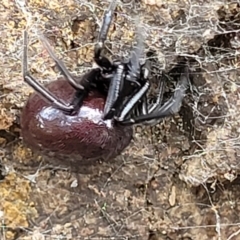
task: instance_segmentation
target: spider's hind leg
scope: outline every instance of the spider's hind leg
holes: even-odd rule
[[[63,61],[58,58],[52,49],[48,41],[44,36],[43,34],[39,34],[39,38],[41,41],[44,47],[47,51],[48,53],[54,61],[57,67],[62,74],[65,78],[70,84],[71,86],[77,90],[84,90],[84,83],[76,81],[76,80],[67,69],[64,64]]]
[[[57,108],[65,112],[71,113],[73,110],[74,109],[72,105],[69,105],[65,103],[52,94],[49,90],[40,84],[39,84],[35,78],[31,76],[28,70],[28,61],[27,57],[28,43],[28,36],[27,31],[24,31],[23,36],[23,55],[22,66],[23,78],[26,83],[30,86],[40,95],[48,102]]]

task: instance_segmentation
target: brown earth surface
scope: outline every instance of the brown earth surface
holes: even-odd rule
[[[148,1],[119,1],[107,44],[110,54],[118,57],[127,56],[133,42],[137,23],[142,26],[146,33],[146,51],[154,51],[159,71],[163,69],[173,75],[177,72],[175,65],[184,58],[188,59],[191,72],[191,85],[179,114],[165,119],[154,127],[139,126],[135,127],[134,139],[128,148],[111,163],[103,163],[89,167],[90,173],[85,174],[74,171],[25,147],[22,142],[19,122],[21,111],[29,95],[33,90],[23,82],[21,68],[22,48],[23,42],[22,33],[25,28],[29,33],[29,66],[31,73],[42,83],[53,81],[60,75],[38,39],[38,33],[43,32],[71,72],[78,75],[92,67],[93,48],[96,41],[104,9],[109,5],[108,1],[47,0],[11,1],[3,0],[0,5],[0,151],[0,239],[42,240],[59,239],[132,239],[155,240],[226,239],[230,240],[240,239],[240,180],[238,176],[240,169],[238,162],[240,158],[240,87],[239,71],[240,37],[240,5],[235,1],[184,1]],[[171,82],[168,87],[168,91],[174,90]]]

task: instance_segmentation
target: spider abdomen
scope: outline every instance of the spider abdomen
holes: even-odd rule
[[[84,100],[82,107],[74,115],[69,115],[49,104],[42,98],[37,93],[33,93],[29,98],[22,112],[21,120],[22,136],[25,143],[31,148],[45,152],[54,153],[55,156],[65,155],[74,157],[79,156],[79,159],[106,159],[113,158],[120,154],[124,148],[128,145],[132,137],[132,128],[117,124],[112,120],[102,120],[103,111],[106,98],[96,90],[92,90]],[[61,78],[45,86],[46,88],[58,98],[67,103],[71,102],[74,96],[75,91],[68,82]]]

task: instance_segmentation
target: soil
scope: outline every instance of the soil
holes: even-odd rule
[[[182,63],[188,63],[190,71],[190,86],[179,114],[164,119],[154,126],[134,126],[134,138],[126,150],[112,162],[101,162],[95,165],[89,166],[89,172],[78,172],[40,153],[32,151],[22,144],[20,122],[21,111],[32,89],[23,81],[21,67],[23,43],[22,30],[27,30],[29,34],[29,55],[28,64],[30,73],[42,84],[54,81],[60,75],[38,38],[39,32],[43,33],[50,42],[55,51],[73,74],[80,75],[93,67],[93,48],[97,38],[104,9],[108,7],[109,1],[66,1],[58,0],[46,1],[30,0],[25,2],[20,0],[10,1],[3,0],[0,5],[0,27],[1,31],[0,46],[0,211],[0,239],[36,240],[67,239],[138,239],[147,240],[240,239],[240,181],[239,175],[240,93],[239,65],[240,35],[240,4],[232,1],[184,1],[159,1],[119,1],[106,45],[107,49],[106,54],[116,58],[128,56],[135,39],[135,34],[142,28],[146,53],[151,52],[156,64],[152,69],[168,73],[172,80],[168,82],[164,99],[169,97],[183,68]]]

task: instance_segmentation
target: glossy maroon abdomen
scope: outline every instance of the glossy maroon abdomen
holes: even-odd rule
[[[57,156],[73,157],[75,162],[79,159],[83,160],[92,159],[110,159],[115,157],[121,153],[126,146],[130,143],[132,136],[132,128],[119,125],[112,120],[102,121],[102,115],[106,98],[96,90],[89,93],[89,96],[85,98],[82,106],[76,114],[71,116],[55,108],[49,104],[36,93],[31,95],[22,111],[21,121],[22,135],[24,141],[30,148]],[[63,77],[46,85],[47,89],[60,99],[69,104],[73,98],[75,91]]]

